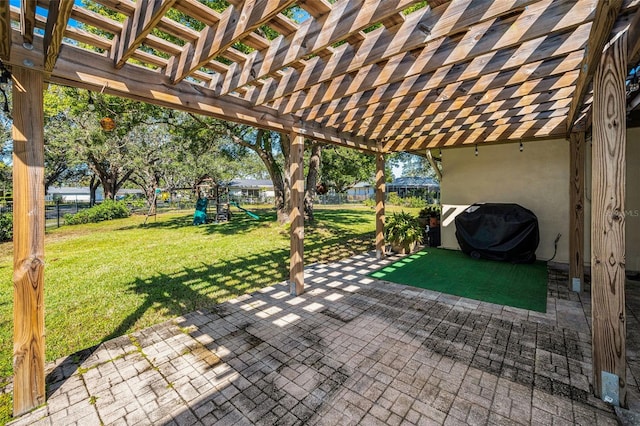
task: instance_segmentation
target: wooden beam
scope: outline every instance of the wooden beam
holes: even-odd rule
[[[585,180],[585,132],[570,133],[570,189],[569,193],[570,205],[569,230],[570,228],[569,243],[569,290],[576,290],[580,292],[584,291],[584,202]]]
[[[519,46],[485,54],[456,65],[451,64],[429,72],[422,71],[407,77],[402,71],[410,72],[411,65],[408,61],[395,69],[389,68],[389,82],[381,85],[377,73],[358,78],[360,85],[346,85],[330,98],[325,90],[315,90],[317,100],[313,95],[314,87],[310,89],[301,110],[296,110],[305,120],[309,120],[346,111],[380,102],[391,101],[397,97],[410,96],[428,90],[437,91],[441,100],[452,97],[451,88],[458,92],[467,91],[469,95],[479,93],[502,86],[515,84],[576,69],[582,61],[583,53],[579,50],[584,48],[590,24],[585,24],[573,30],[551,36],[545,35]],[[281,114],[288,111],[280,109]]]
[[[21,0],[21,4],[20,25],[20,29],[23,39],[24,43],[33,44],[34,31],[36,27],[36,1],[30,0]]]
[[[161,20],[170,8],[172,7],[176,0],[138,0],[136,3],[136,9],[133,17],[128,17],[124,23],[122,32],[119,37],[114,39],[115,47],[113,50],[113,57],[116,68],[121,68],[143,42],[145,38]]]
[[[408,137],[415,137],[419,135],[433,135],[445,132],[478,128],[483,124],[492,123],[499,125],[522,122],[539,119],[565,116],[572,98],[567,98],[556,101],[537,103],[519,107],[515,106],[510,109],[509,105],[516,105],[518,102],[508,102],[500,101],[488,105],[484,105],[479,108],[479,114],[469,114],[476,108],[468,107],[458,111],[448,111],[436,114],[432,117],[419,117],[412,120],[403,121],[393,125],[391,129],[395,131],[387,140],[401,140]],[[483,109],[488,112],[482,113]]]
[[[302,23],[297,31],[288,36],[282,36],[272,41],[267,49],[254,52],[246,63],[223,76],[219,88],[215,91],[221,95],[232,92],[239,87],[253,82],[278,70],[288,66],[306,56],[317,53],[352,34],[356,34],[370,25],[397,13],[417,2],[417,0],[401,0],[393,2],[386,0],[341,0],[335,4],[328,14],[321,16],[317,19],[309,19]]]
[[[572,131],[575,120],[582,105],[583,99],[589,88],[596,68],[600,61],[602,51],[609,38],[612,29],[624,0],[605,0],[597,2],[594,20],[592,25],[587,48],[585,54],[585,58],[580,73],[574,97],[567,119],[567,130],[569,134]]]
[[[291,246],[290,275],[290,295],[300,296],[304,291],[304,165],[303,161],[304,149],[304,138],[301,134],[291,133],[290,138],[291,147],[289,152],[290,158],[291,202],[290,224]]]
[[[330,13],[332,5],[326,0],[304,0],[300,2],[299,6],[309,13],[313,17],[317,19],[318,18],[326,14]]]
[[[446,101],[441,101],[442,96],[429,90],[417,94],[413,97],[396,98],[392,103],[370,105],[365,109],[358,109],[331,117],[323,122],[330,126],[342,123],[341,129],[361,133],[360,129],[364,130],[368,137],[382,138],[394,136],[387,133],[392,125],[397,122],[430,115],[444,111],[453,111],[472,106],[479,106],[500,101],[519,101],[514,104],[521,107],[540,102],[564,98],[573,93],[573,86],[578,74],[577,70],[558,75],[553,75],[547,78],[533,79],[519,84],[487,90],[483,93],[475,95],[464,95],[465,89],[452,88],[451,97],[445,96]],[[363,123],[370,117],[365,128]],[[357,116],[357,120],[349,119]]]
[[[203,29],[194,45],[188,43],[177,62],[177,66],[172,70],[172,82],[180,82],[192,72],[200,68],[212,59],[220,55],[235,43],[239,41],[282,11],[293,4],[297,0],[248,0],[242,4],[242,9],[230,5],[223,13],[216,26],[208,26]]]
[[[0,61],[8,61],[10,57],[11,49],[11,22],[10,3],[6,1],[0,1]]]
[[[111,34],[118,35],[122,33],[123,29],[122,23],[111,18],[81,7],[74,7],[72,11],[71,18],[79,22],[95,27]]]
[[[121,13],[128,16],[134,14],[135,8],[135,2],[131,0],[97,0],[97,2],[113,10]]]
[[[213,25],[220,20],[220,14],[206,5],[197,0],[179,0],[175,3],[174,8],[202,22],[207,25]]]
[[[614,404],[627,407],[626,379],[625,310],[625,243],[626,145],[626,135],[625,80],[627,76],[627,36],[626,32],[611,42],[605,50],[594,74],[593,85],[594,93],[592,127],[592,247],[591,262],[592,282],[591,287],[593,383],[596,396],[603,398],[612,397]],[[618,387],[608,394],[604,394],[603,377],[607,377],[618,378]]]
[[[432,153],[431,149],[427,149],[426,152],[426,157],[428,161],[435,173],[437,177],[439,182],[442,182],[442,173],[435,160],[432,154]]]
[[[496,73],[519,67],[524,73],[519,77],[528,79],[527,71],[532,72],[531,66],[542,60],[556,59],[566,55],[567,63],[560,66],[566,70],[571,64],[576,69],[576,51],[584,48],[591,23],[585,23],[575,28],[571,27],[554,34],[544,31],[540,33],[528,32],[520,44],[498,50],[491,50],[493,45],[489,44],[484,47],[488,51],[478,47],[460,61],[450,55],[462,41],[452,40],[434,47],[426,46],[419,55],[407,53],[393,57],[382,66],[375,64],[360,68],[354,76],[346,74],[338,77],[327,83],[319,83],[309,88],[299,104],[289,102],[286,96],[281,104],[286,108],[279,107],[281,113],[296,112],[307,121],[317,116],[352,110],[354,98],[357,104],[367,104],[379,102],[378,98],[386,99],[409,95],[428,89],[436,90],[450,84],[461,85],[460,90],[469,89],[469,80],[476,79],[479,84],[476,92],[483,91],[482,86],[487,84]],[[501,27],[503,32],[508,31],[506,24]],[[321,103],[328,103],[328,106],[316,106]],[[447,96],[446,92],[442,89],[442,97]],[[339,100],[350,95],[351,99]],[[470,35],[481,37],[480,33]],[[378,90],[386,90],[381,95]],[[543,72],[539,76],[548,75]]]
[[[634,12],[629,24],[628,34],[627,38],[628,42],[628,66],[633,66],[640,61],[640,8]]]
[[[44,55],[45,53],[44,67],[46,72],[51,72],[53,69],[60,50],[65,32],[74,4],[70,1],[55,2],[50,2],[44,36]]]
[[[526,2],[473,2],[474,9],[457,8],[453,16],[441,17],[432,29],[429,36],[422,39],[408,36],[426,25],[424,21],[419,24],[409,17],[396,32],[382,28],[367,34],[367,38],[355,52],[348,44],[338,47],[327,62],[317,57],[309,61],[302,73],[290,72],[288,77],[276,82],[266,81],[264,86],[255,97],[255,104],[264,104],[299,91],[303,91],[316,84],[331,81],[344,74],[358,73],[363,67],[385,61],[385,68],[393,69],[401,65],[407,66],[406,76],[435,70],[442,66],[468,61],[473,56],[519,45],[528,39],[563,31],[583,24],[591,15],[591,6],[595,0],[577,0],[577,5],[572,2],[553,2],[549,0],[541,0],[524,9],[515,22],[497,19],[511,11],[513,3],[523,8]],[[381,85],[390,82],[384,73],[380,77]],[[561,24],[556,22],[563,15]],[[449,6],[445,12],[455,9]],[[454,16],[457,20],[449,22]]]
[[[54,69],[47,82],[96,91],[104,90],[105,93],[176,109],[201,114],[265,129],[288,133],[294,131],[312,139],[355,148],[360,150],[373,152],[377,149],[375,144],[362,138],[355,138],[349,134],[341,134],[331,129],[324,128],[313,122],[301,122],[298,118],[291,116],[280,116],[272,109],[265,107],[257,108],[236,97],[214,98],[212,90],[186,82],[172,85],[166,76],[161,76],[156,72],[127,64],[120,70],[114,69],[112,60],[72,46],[67,46],[61,51]],[[38,66],[39,57],[36,53],[41,47],[41,38],[35,38],[36,47],[31,52],[15,42],[20,35],[14,31],[14,40],[11,64],[21,64],[24,59],[29,59]]]
[[[14,374],[13,397],[13,415],[17,416],[43,404],[45,400],[45,380],[44,365],[45,361],[44,316],[44,235],[45,229],[44,206],[44,157],[43,76],[39,71],[13,66],[13,179],[14,201],[13,209],[14,257],[14,341],[13,360]]]
[[[408,151],[424,150],[430,148],[502,142],[545,138],[564,135],[566,122],[564,117],[557,117],[549,119],[536,121],[531,123],[514,123],[491,127],[462,130],[417,137],[385,142],[383,146],[383,152]]]
[[[381,153],[376,153],[376,186],[375,191],[376,206],[375,210],[376,218],[376,237],[375,241],[376,247],[376,255],[377,259],[382,259],[386,256],[385,247],[384,229],[385,223],[385,156]]]

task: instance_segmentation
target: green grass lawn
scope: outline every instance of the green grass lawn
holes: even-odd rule
[[[50,361],[95,345],[103,341],[131,332],[284,280],[288,278],[290,240],[287,226],[277,224],[273,209],[251,209],[262,218],[258,222],[238,212],[229,223],[191,226],[193,210],[160,214],[143,226],[144,215],[90,225],[67,226],[47,232],[45,243],[45,302],[46,358]],[[316,206],[316,225],[305,227],[305,264],[334,261],[374,248],[375,215],[373,209],[359,206],[337,208]],[[12,275],[13,271],[12,243],[0,244],[0,272],[2,289],[0,296],[0,385],[7,383],[12,373],[13,293]]]

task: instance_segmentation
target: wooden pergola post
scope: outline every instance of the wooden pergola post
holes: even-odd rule
[[[44,403],[45,399],[45,381],[44,366],[45,356],[44,333],[44,235],[45,227],[44,200],[43,75],[38,71],[14,66],[13,71],[13,179],[14,201],[13,207],[14,257],[14,347],[13,356],[14,378],[13,400],[14,404],[13,415],[18,416]]]
[[[614,405],[627,406],[626,386],[625,329],[625,223],[624,214],[625,201],[626,143],[625,82],[627,74],[627,33],[623,33],[605,48],[602,58],[595,72],[593,83],[592,188],[592,342],[594,391],[597,396]]]
[[[385,240],[384,235],[385,213],[385,158],[383,153],[377,151],[376,156],[376,182],[375,195],[376,205],[375,209],[376,217],[376,255],[377,259],[381,259],[385,257]]]
[[[569,195],[570,201],[570,218],[569,227],[570,231],[569,244],[570,259],[569,264],[569,288],[574,291],[581,292],[584,290],[584,204],[585,178],[585,132],[570,133],[570,191]]]
[[[304,290],[304,175],[303,171],[304,137],[294,132],[290,136],[290,161],[291,197],[290,232],[291,240],[290,281],[290,295],[301,295]]]

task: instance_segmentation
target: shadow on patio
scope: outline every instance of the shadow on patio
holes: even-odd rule
[[[392,260],[378,261],[371,255],[359,255],[337,263],[312,265],[305,269],[306,294],[293,298],[283,283],[180,318],[101,344],[51,396],[47,405],[13,423],[17,425],[76,421],[83,424],[263,424],[495,424],[618,424],[613,408],[592,396],[590,388],[591,362],[590,331],[583,310],[589,311],[588,294],[567,293],[559,286],[550,286],[546,315],[370,279],[365,275]]]

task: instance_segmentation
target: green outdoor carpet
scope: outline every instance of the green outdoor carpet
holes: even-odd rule
[[[546,312],[547,292],[547,270],[545,262],[536,262],[532,264],[515,264],[485,260],[475,260],[459,251],[428,248],[404,258],[370,274],[374,278],[482,301],[542,312]]]

